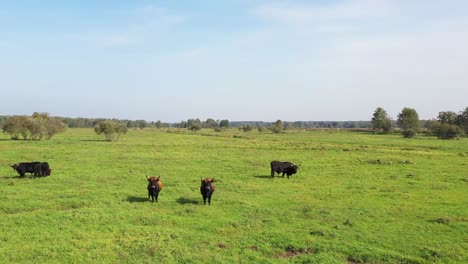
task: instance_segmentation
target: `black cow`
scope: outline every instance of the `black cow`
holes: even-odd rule
[[[201,179],[201,184],[200,191],[203,197],[204,204],[206,205],[206,201],[208,198],[208,203],[210,206],[211,202],[211,197],[214,191],[215,191],[215,187],[213,183],[214,182],[214,178],[204,178],[206,179]]]
[[[51,172],[51,170],[48,163],[47,162],[43,162],[39,164],[36,164],[34,167],[34,174],[35,178],[37,176],[41,177],[44,176],[50,176]]]
[[[271,167],[271,177],[274,177],[275,173],[282,173],[282,178],[286,174],[288,178],[288,180],[290,176],[296,173],[300,165],[294,165],[294,164],[290,162],[273,161],[270,163]]]
[[[40,162],[22,162],[24,163],[19,163],[11,165],[11,166],[15,172],[16,171],[19,173],[20,177],[24,177],[25,175],[25,173],[31,173],[31,174],[35,172],[34,169],[36,165],[40,165],[42,163]]]
[[[152,199],[152,203],[154,203],[155,199],[157,203],[158,201],[158,197],[159,193],[163,187],[162,182],[159,177],[151,176],[153,177],[147,177],[147,181],[149,182],[147,187],[148,193],[148,198],[151,197]]]

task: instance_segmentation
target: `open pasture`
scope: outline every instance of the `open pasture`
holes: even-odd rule
[[[468,263],[468,139],[445,141],[423,136],[408,140],[398,135],[375,135],[364,133],[340,131],[297,131],[278,134],[252,132],[246,133],[235,130],[216,132],[205,130],[195,133],[184,131],[131,130],[117,142],[105,142],[90,129],[71,129],[47,141],[0,140],[0,263],[21,262],[52,263],[288,263]],[[48,161],[53,175],[43,178],[20,178],[8,165],[18,161]],[[303,166],[290,179],[279,177],[270,178],[270,160],[290,161]],[[146,176],[160,176],[164,186],[157,203],[152,204],[147,197]],[[214,177],[216,186],[211,206],[204,206],[199,189],[201,177]]]

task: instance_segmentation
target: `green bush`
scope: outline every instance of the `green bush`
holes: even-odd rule
[[[403,136],[406,138],[412,138],[416,135],[416,131],[413,129],[407,129],[403,131]]]
[[[447,123],[443,124],[440,124],[440,126],[434,130],[435,133],[439,139],[451,139],[456,138],[463,134],[463,130],[459,127],[455,125],[445,124]]]

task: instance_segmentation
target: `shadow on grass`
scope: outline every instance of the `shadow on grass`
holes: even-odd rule
[[[85,139],[80,141],[84,142],[111,142],[111,141],[103,139]]]
[[[176,202],[180,204],[199,204],[199,201],[198,200],[190,199],[185,197],[181,197],[176,200]]]
[[[127,201],[131,203],[140,202],[148,202],[149,200],[149,199],[145,197],[129,196],[127,197]]]
[[[267,179],[271,179],[275,178],[270,176],[272,175],[254,175],[256,176],[252,176],[256,178]]]
[[[30,177],[24,176],[26,177],[21,177],[18,175],[14,176],[0,176],[0,179],[3,180],[19,179],[25,179]]]

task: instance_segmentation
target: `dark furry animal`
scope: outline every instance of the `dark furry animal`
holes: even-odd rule
[[[48,176],[51,174],[51,170],[49,166],[48,162],[42,162],[42,163],[34,165],[34,176],[37,177]]]
[[[288,180],[290,176],[297,173],[297,171],[300,165],[294,165],[294,164],[290,162],[273,161],[272,160],[270,164],[271,166],[271,177],[274,177],[276,171],[277,174],[282,173],[282,178],[286,174],[288,178]]]
[[[204,204],[206,205],[206,201],[208,198],[208,203],[210,206],[211,202],[211,197],[213,193],[215,190],[215,185],[213,184],[214,180],[214,178],[204,178],[206,179],[201,179],[201,184],[200,191],[203,197]]]
[[[159,177],[151,176],[153,177],[147,177],[147,181],[149,182],[147,187],[148,193],[148,198],[150,198],[151,196],[152,202],[153,204],[155,200],[157,203],[158,201],[158,197],[159,193],[162,189],[163,185],[162,186],[162,182]]]
[[[21,178],[25,176],[25,173],[34,173],[34,169],[36,165],[41,164],[41,162],[21,162],[23,163],[19,163],[11,165],[10,167],[12,167],[14,171],[18,172]]]

